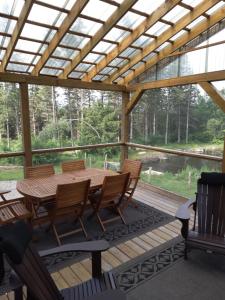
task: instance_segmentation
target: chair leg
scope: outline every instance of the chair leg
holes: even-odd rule
[[[97,211],[96,214],[96,215],[100,224],[103,231],[105,232],[106,230],[104,225]]]
[[[116,209],[123,223],[126,225],[126,223],[121,211],[119,207],[116,207]]]
[[[56,239],[59,247],[60,245],[61,247],[61,242],[58,235],[56,228],[54,224],[52,224],[52,228]]]
[[[82,219],[79,217],[78,219],[81,226],[83,232],[86,238],[88,237],[87,233],[84,226]]]
[[[127,208],[129,204],[132,204],[134,208],[138,208],[138,205],[137,204],[133,202],[132,196],[129,196],[126,200],[124,204],[121,206],[121,210],[123,210]]]

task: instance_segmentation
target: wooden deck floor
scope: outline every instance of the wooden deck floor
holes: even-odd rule
[[[177,219],[167,224],[158,228],[140,235],[130,240],[112,247],[107,251],[102,254],[102,267],[104,271],[110,270],[162,244],[176,237],[180,234],[180,223]],[[82,260],[51,274],[59,289],[66,288],[78,284],[91,278],[91,260],[87,258]],[[142,202],[174,216],[177,208],[182,203],[177,200],[170,197],[159,194],[143,187],[138,187],[135,193],[135,198]],[[12,293],[0,297],[0,300],[12,299]]]

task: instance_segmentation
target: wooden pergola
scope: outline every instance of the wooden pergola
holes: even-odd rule
[[[150,89],[189,84],[199,84],[220,108],[225,112],[225,99],[210,82],[214,81],[225,80],[225,70],[148,82],[140,83],[137,78],[164,59],[198,49],[197,47],[182,50],[183,47],[217,24],[223,23],[225,16],[225,1],[213,0],[159,0],[155,1],[137,0],[67,0],[57,1],[43,0],[21,0],[16,2],[4,0],[9,4],[0,8],[0,17],[6,26],[4,31],[0,31],[0,37],[2,41],[0,45],[0,81],[20,83],[24,151],[12,153],[1,153],[0,157],[25,156],[25,166],[32,166],[32,155],[50,152],[54,152],[110,146],[121,146],[122,152],[122,160],[128,155],[129,139],[129,114],[138,102],[145,90]],[[75,88],[114,91],[122,92],[122,108],[121,139],[120,143],[113,144],[51,149],[32,150],[29,115],[28,84],[35,84]],[[199,48],[211,47],[216,43],[206,45]],[[168,149],[168,153],[180,153]],[[225,159],[223,159],[223,169],[225,172]],[[225,44],[224,39],[216,44]],[[205,155],[207,159],[216,159]]]

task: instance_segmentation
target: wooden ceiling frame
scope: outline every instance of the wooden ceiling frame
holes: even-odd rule
[[[26,0],[23,9],[22,9],[16,25],[14,29],[8,46],[5,54],[2,60],[2,62],[0,68],[0,72],[6,71],[5,70],[13,52],[15,48],[17,42],[19,38],[24,26],[31,9],[33,4],[34,0]]]
[[[208,94],[215,104],[219,106],[221,110],[225,113],[225,98],[216,88],[212,83],[207,81],[208,82],[203,82],[199,83],[199,84],[207,94]]]
[[[102,26],[92,38],[83,48],[78,55],[77,54],[69,65],[65,67],[64,72],[62,72],[58,77],[65,80],[68,76],[75,68],[85,57],[102,39],[117,22],[126,14],[129,9],[130,8],[138,1],[136,0],[124,0],[123,2],[114,12]]]
[[[162,45],[162,44],[166,42],[173,36],[179,32],[199,17],[203,15],[202,14],[208,10],[220,1],[218,0],[204,0],[204,2],[202,2],[197,6],[190,12],[185,15],[185,16],[178,20],[174,26],[169,28],[162,33],[164,34],[159,35],[156,40],[155,40],[143,49],[144,50],[133,57],[132,57],[131,61],[123,66],[118,70],[119,71],[114,73],[104,82],[111,83],[120,76],[127,71],[133,66],[143,59],[145,57]],[[172,44],[171,46],[172,48],[174,44]],[[173,42],[176,43],[176,40]]]
[[[37,76],[42,68],[43,68],[45,64],[49,58],[61,41],[64,36],[68,31],[83,9],[88,2],[88,0],[77,0],[66,17],[63,22],[54,36],[46,49],[32,71],[32,75]]]
[[[96,75],[104,68],[115,58],[128,47],[138,38],[143,34],[152,26],[164,16],[170,10],[178,4],[179,4],[181,0],[171,0],[173,1],[168,1],[164,3],[145,20],[135,29],[126,37],[119,43],[118,47],[116,47],[106,55],[106,57],[101,60],[97,65],[97,66],[93,68],[89,71],[87,75],[82,78],[83,81],[91,81],[94,76]]]
[[[200,22],[190,30],[190,32],[185,33],[181,36],[175,40],[173,44],[167,46],[159,52],[157,56],[153,57],[144,64],[146,65],[138,67],[132,74],[128,74],[124,79],[116,83],[120,84],[124,84],[126,85],[135,78],[144,72],[148,69],[157,64],[158,62],[167,57],[175,51],[189,42],[217,23],[224,19],[225,11],[225,7],[222,9],[218,10],[214,13],[207,19],[204,20]]]

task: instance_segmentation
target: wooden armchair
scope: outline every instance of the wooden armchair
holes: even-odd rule
[[[225,237],[224,239],[225,231],[225,173],[215,173],[202,173],[197,185],[196,200],[190,200],[179,208],[176,213],[176,216],[182,223],[181,233],[185,240],[185,252],[184,255],[187,260],[187,250],[192,247],[223,253],[225,254]],[[190,211],[188,209],[193,206],[194,212],[194,225],[192,230],[189,230]]]
[[[96,194],[89,195],[89,199],[93,208],[94,212],[91,216],[96,215],[99,222],[101,226],[103,231],[105,231],[106,230],[104,224],[113,221],[118,218],[121,218],[122,222],[126,224],[121,211],[120,208],[121,202],[127,189],[127,186],[129,181],[130,173],[125,173],[123,174],[111,176],[105,176],[102,188],[99,192],[94,193]],[[99,211],[104,208],[113,208],[117,212],[119,216],[109,219],[103,221],[100,216]]]
[[[109,247],[109,243],[103,240],[87,242],[76,244],[69,244],[46,251],[42,251],[39,255],[31,243],[32,233],[30,229],[23,221],[13,224],[7,225],[0,229],[0,251],[6,254],[7,259],[12,268],[22,282],[27,288],[27,300],[79,300],[83,299],[92,300],[111,300],[113,299],[122,300],[126,299],[122,292],[117,289],[116,282],[112,273],[101,273],[101,252],[107,250]],[[92,254],[92,273],[93,279],[77,286],[69,288],[59,291],[45,266],[42,262],[41,257],[42,256],[68,251],[91,252]],[[18,283],[15,289],[15,300],[23,300],[22,289],[22,285],[18,286]],[[11,276],[11,281],[16,281],[15,274]]]
[[[132,202],[132,197],[136,188],[138,181],[139,180],[142,166],[142,162],[139,160],[133,160],[125,159],[121,170],[119,173],[130,173],[130,178],[129,182],[125,195],[125,200],[122,206],[122,209],[124,209],[129,205],[127,204],[131,203],[136,207],[138,206]]]
[[[28,167],[27,166],[25,170],[26,178],[37,178],[50,176],[55,174],[54,167],[52,164],[47,164],[43,165],[40,165]]]
[[[51,222],[51,226],[55,235],[58,245],[62,245],[61,244],[60,238],[73,234],[82,230],[86,238],[87,234],[85,230],[84,225],[82,221],[82,216],[87,203],[90,185],[90,180],[86,180],[84,181],[78,182],[65,184],[61,184],[57,186],[56,197],[56,203],[48,210],[50,222]],[[56,229],[56,224],[55,226],[56,221],[60,218],[66,217],[71,215],[74,219],[79,221],[81,228],[65,233],[59,235]]]
[[[85,161],[83,160],[75,160],[71,161],[66,161],[61,164],[62,171],[63,173],[66,172],[70,172],[74,171],[81,170],[85,169]]]

